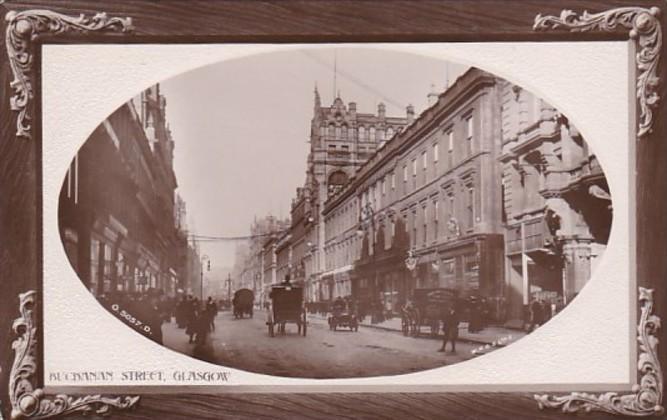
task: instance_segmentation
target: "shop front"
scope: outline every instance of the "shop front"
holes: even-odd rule
[[[410,290],[410,275],[405,266],[405,255],[392,252],[384,252],[373,258],[361,260],[355,265],[351,273],[351,294],[354,301],[356,301],[360,312],[367,315],[371,315],[376,319],[398,316]]]

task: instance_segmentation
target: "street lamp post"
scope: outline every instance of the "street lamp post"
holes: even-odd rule
[[[210,271],[210,262],[211,264],[210,258],[206,255],[205,254],[201,256],[201,269],[200,274],[201,272],[200,283],[200,300],[203,301],[203,287],[204,267],[204,261],[207,261],[207,271]]]
[[[231,301],[231,274],[228,274],[227,283],[227,299],[230,303]]]
[[[374,239],[376,226],[374,217],[375,213],[369,200],[366,204],[365,208],[361,211],[365,212],[365,216],[362,220],[362,224],[366,227],[370,226],[372,229],[372,237],[369,231],[369,254],[371,250],[371,245],[373,248],[371,262],[373,269],[373,281],[371,287],[371,310],[377,297],[377,277],[376,256],[375,241]],[[372,316],[372,322],[376,320],[376,315],[373,311]],[[363,235],[363,231],[357,231],[362,235]]]

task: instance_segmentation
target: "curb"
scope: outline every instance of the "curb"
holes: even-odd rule
[[[394,328],[388,327],[372,324],[363,323],[359,323],[360,327],[370,328],[393,332],[400,333],[402,334],[402,330]],[[491,344],[494,340],[485,341],[468,337],[462,337],[460,334],[456,341],[463,342],[472,343],[476,344],[483,345]],[[434,340],[441,340],[443,335],[439,334],[435,337],[428,336],[420,337]],[[310,317],[321,321],[326,322],[326,318],[317,317],[317,316],[310,315]]]

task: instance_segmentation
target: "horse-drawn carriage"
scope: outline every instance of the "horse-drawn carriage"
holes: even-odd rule
[[[296,323],[299,335],[306,336],[307,326],[306,312],[303,302],[303,288],[294,286],[289,283],[282,284],[273,286],[269,296],[271,300],[271,306],[267,314],[267,321],[268,331],[270,336],[274,338],[276,326],[279,333],[285,334],[286,330],[285,325],[289,322]]]
[[[352,331],[358,331],[358,326],[359,322],[356,315],[348,303],[341,299],[336,299],[333,304],[331,314],[328,319],[328,323],[331,330],[336,331],[338,327],[344,327],[348,328]]]
[[[245,289],[240,289],[235,292],[232,302],[233,306],[233,314],[236,319],[243,318],[245,314],[252,318],[253,314],[254,293],[249,289],[243,288]]]
[[[403,334],[406,336],[410,335],[417,336],[421,334],[422,327],[427,327],[432,336],[436,336],[440,329],[440,323],[443,318],[444,310],[449,306],[457,304],[457,294],[455,290],[444,288],[436,288],[432,289],[414,289],[413,298],[406,303],[402,310],[402,314],[401,321]]]

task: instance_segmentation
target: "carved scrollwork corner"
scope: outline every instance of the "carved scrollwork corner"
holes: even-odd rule
[[[99,395],[92,395],[76,397],[61,394],[52,396],[45,394],[43,390],[34,386],[35,376],[38,360],[36,355],[37,343],[37,327],[34,322],[34,308],[36,297],[36,291],[30,291],[19,295],[20,306],[19,308],[21,316],[14,321],[13,328],[14,332],[17,336],[12,345],[15,357],[10,374],[9,390],[10,390],[11,420],[26,419],[43,419],[67,415],[75,413],[104,415],[109,413],[113,410],[122,410],[136,407],[139,400],[138,396],[107,397]]]
[[[638,71],[636,95],[640,112],[637,136],[641,138],[650,133],[654,122],[654,117],[653,113],[660,100],[658,91],[660,82],[657,70],[662,46],[662,32],[659,17],[661,12],[658,7],[645,8],[637,7],[624,7],[593,14],[585,12],[580,16],[571,10],[563,10],[560,16],[548,16],[536,15],[533,30],[565,29],[574,32],[603,31],[610,32],[616,30],[619,26],[628,29],[630,38],[635,40],[638,44],[638,51],[636,55],[636,63]]]
[[[33,44],[36,39],[43,35],[56,35],[66,33],[77,34],[84,34],[92,32],[114,32],[127,33],[133,30],[131,18],[110,17],[103,13],[99,13],[91,17],[83,15],[73,17],[46,10],[27,10],[22,12],[11,11],[6,14],[5,18],[7,22],[6,37],[6,45],[9,62],[14,78],[11,84],[14,94],[10,99],[10,108],[18,113],[16,137],[31,138],[31,124],[34,89],[33,77],[34,51]]]
[[[641,313],[637,329],[638,333],[637,337],[639,350],[638,369],[640,376],[639,383],[633,386],[632,392],[628,394],[621,394],[614,392],[609,392],[598,395],[580,392],[576,392],[564,396],[534,395],[540,409],[549,408],[559,408],[566,413],[588,412],[595,411],[627,416],[643,416],[662,415],[665,411],[662,405],[663,389],[663,377],[658,355],[658,339],[657,334],[660,327],[660,318],[653,314],[653,290],[639,287],[639,300],[641,304]]]

